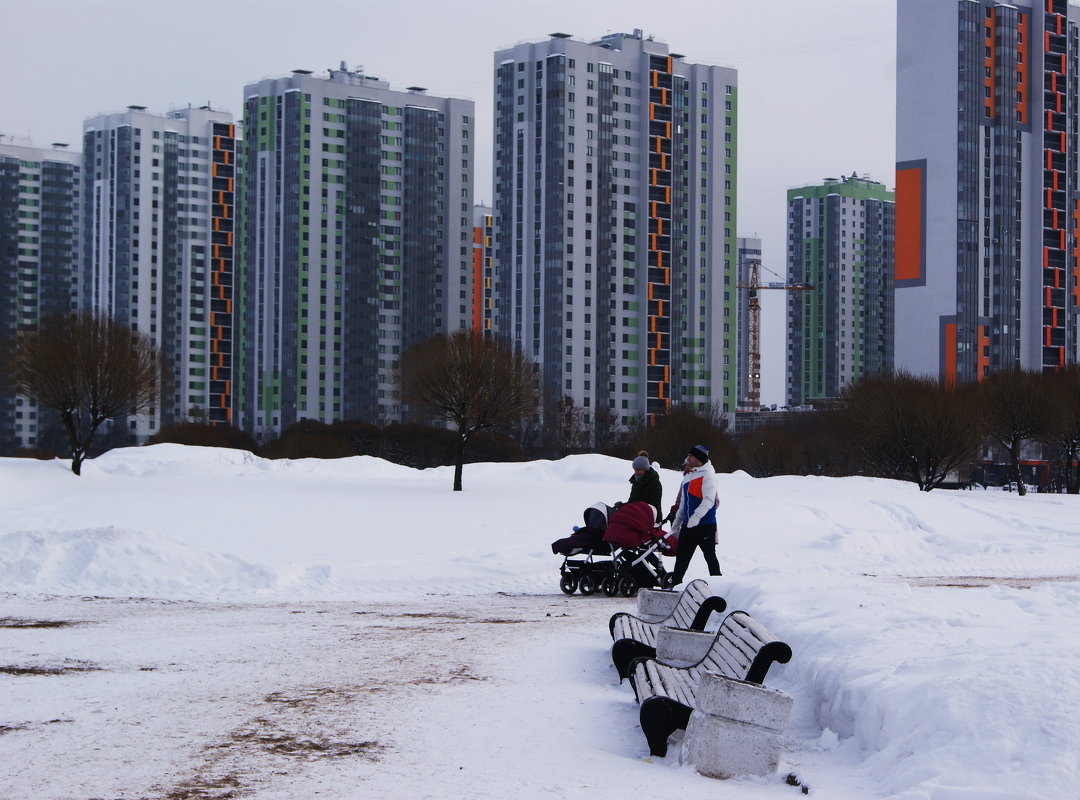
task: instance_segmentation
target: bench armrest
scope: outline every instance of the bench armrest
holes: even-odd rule
[[[679,592],[667,590],[640,589],[637,594],[637,616],[645,621],[654,622],[667,618],[674,610],[681,596]]]
[[[659,662],[676,667],[687,667],[699,663],[708,653],[716,637],[716,633],[668,627],[658,629],[656,643],[656,657]]]

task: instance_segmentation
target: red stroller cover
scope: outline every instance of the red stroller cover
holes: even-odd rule
[[[664,535],[664,531],[656,525],[656,510],[648,503],[639,501],[624,504],[610,516],[603,540],[621,547],[634,548],[649,544]]]

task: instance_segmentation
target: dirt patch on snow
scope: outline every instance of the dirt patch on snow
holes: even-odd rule
[[[887,580],[904,583],[921,588],[985,588],[993,586],[1003,586],[1019,589],[1028,589],[1041,584],[1080,582],[1080,575],[1040,576],[1029,577],[1006,576],[884,576],[867,574],[867,577],[883,578]]]
[[[67,628],[82,624],[84,623],[67,620],[41,620],[5,617],[0,619],[0,628],[19,629]]]
[[[6,674],[16,676],[45,676],[64,675],[72,673],[100,671],[101,667],[88,662],[70,660],[56,665],[0,665],[0,674]]]
[[[32,692],[18,709],[0,709],[0,732],[8,753],[22,765],[11,796],[33,796],[46,800],[129,797],[153,800],[227,800],[275,794],[285,785],[299,798],[326,791],[328,776],[348,773],[352,793],[362,797],[366,787],[385,787],[387,770],[409,776],[429,759],[416,751],[418,731],[426,730],[434,708],[486,706],[492,693],[505,692],[521,669],[506,655],[524,651],[532,641],[559,640],[569,617],[587,617],[601,640],[611,612],[633,608],[633,601],[553,595],[426,596],[411,602],[225,604],[114,599],[88,605],[75,598],[19,599],[23,606],[5,619],[8,640],[18,644],[0,672],[21,676],[54,676],[104,669],[89,659],[107,659],[110,681],[90,692],[76,676],[54,691],[26,677]],[[89,641],[81,631],[48,630],[92,624],[96,635]],[[62,709],[65,725],[48,725]],[[96,742],[92,753],[83,746],[89,738]]]

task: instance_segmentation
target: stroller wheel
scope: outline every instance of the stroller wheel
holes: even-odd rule
[[[637,592],[638,587],[634,578],[630,576],[623,576],[618,583],[618,593],[625,597],[633,597]]]
[[[614,576],[609,576],[602,581],[600,587],[604,594],[609,597],[615,597],[618,593],[618,581]]]
[[[574,594],[578,587],[578,580],[572,575],[563,575],[560,581],[560,588],[565,594],[570,595]]]
[[[597,588],[595,580],[591,575],[586,574],[581,577],[578,587],[582,595],[591,595],[595,593]]]
[[[667,573],[660,578],[660,586],[662,589],[669,590],[675,586],[675,581],[673,573]]]

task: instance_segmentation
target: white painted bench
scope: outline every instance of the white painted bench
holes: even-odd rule
[[[640,707],[639,716],[641,726],[653,755],[666,756],[668,737],[676,730],[685,728],[694,708],[700,679],[706,673],[715,673],[724,677],[756,684],[762,684],[772,662],[788,663],[792,650],[744,611],[735,611],[727,615],[716,632],[669,629],[660,630],[657,642],[658,657],[636,657],[629,666],[629,675]]]
[[[680,594],[669,590],[642,590],[639,594],[639,616],[623,612],[613,615],[609,622],[609,630],[614,641],[611,656],[621,680],[627,678],[630,663],[636,658],[655,656],[657,632],[664,627],[682,628],[703,631],[712,613],[722,613],[726,608],[726,601],[721,597],[713,595],[708,582],[700,579],[689,582]],[[644,609],[651,609],[655,612],[647,616],[643,613]]]

